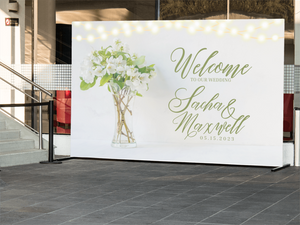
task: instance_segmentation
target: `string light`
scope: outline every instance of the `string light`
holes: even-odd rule
[[[201,23],[199,20],[198,21],[194,21],[195,28],[196,27],[200,27]]]
[[[128,23],[124,23],[122,27],[123,27],[124,30],[129,30],[130,29],[130,25]]]
[[[260,35],[259,34],[258,39],[260,42],[264,42],[266,39],[265,35]]]
[[[255,28],[253,25],[249,25],[247,28],[247,31],[250,33],[254,32]]]
[[[243,36],[243,37],[245,40],[249,40],[250,38],[250,34],[249,33],[245,33]]]
[[[262,22],[261,26],[263,29],[267,29],[269,27],[269,23],[267,21],[263,21],[265,22]]]
[[[272,24],[277,25],[282,24],[283,19],[276,19],[272,20],[264,20],[260,25],[256,27],[252,24],[247,26],[245,30],[240,30],[235,27],[231,28],[229,26],[232,20],[228,21],[222,21],[222,22],[214,20],[207,23],[203,25],[201,25],[204,21],[195,20],[186,22],[190,25],[184,25],[182,21],[163,21],[159,22],[147,21],[146,26],[142,25],[137,21],[118,21],[122,28],[114,28],[110,31],[105,31],[105,27],[101,25],[94,29],[91,22],[72,22],[75,27],[82,26],[87,30],[96,30],[100,35],[99,37],[95,37],[90,35],[85,38],[79,35],[72,38],[78,41],[85,40],[92,42],[98,38],[105,40],[111,35],[118,36],[121,32],[126,36],[131,36],[133,32],[141,33],[145,31],[149,31],[154,34],[158,33],[162,29],[172,29],[173,27],[178,30],[184,28],[191,34],[194,34],[198,32],[203,32],[207,33],[214,32],[219,36],[225,35],[226,33],[234,36],[241,35],[245,40],[254,39],[261,42],[268,40],[276,41],[285,37],[279,37],[276,33],[269,38],[264,35],[254,36],[253,34],[255,30],[262,29],[268,29]]]
[[[115,37],[116,36],[119,34],[119,30],[116,28],[115,27],[112,31],[112,33]]]
[[[160,28],[156,25],[154,25],[151,29],[152,33],[156,34],[157,32],[158,34],[159,29]]]
[[[104,32],[105,30],[104,26],[98,26],[97,30],[100,34]]]
[[[279,38],[279,36],[277,35],[273,35],[272,38],[273,41],[277,41]]]
[[[77,41],[81,41],[82,40],[82,36],[81,35],[77,35],[76,38]]]
[[[221,36],[225,34],[224,30],[223,29],[219,29],[217,32],[218,35]]]
[[[230,33],[234,36],[238,34],[238,29],[236,28],[232,28]]]
[[[92,24],[88,22],[87,24],[86,22],[84,26],[86,30],[91,30],[92,28]]]
[[[76,22],[78,21],[74,22],[73,21],[73,25],[77,27],[79,27],[81,24],[81,22]]]
[[[204,30],[207,34],[208,33],[212,31],[212,27],[208,25],[208,27],[207,25]]]
[[[165,26],[167,29],[171,29],[172,27],[172,23],[168,21],[166,23],[165,21]]]
[[[131,34],[131,30],[130,29],[126,29],[124,33],[126,37],[127,35],[129,37]]]
[[[150,29],[152,27],[153,23],[154,22],[150,21],[148,23],[147,21],[147,25]]]
[[[108,37],[108,35],[104,33],[104,34],[101,35],[101,39],[104,40],[106,40]]]
[[[189,26],[188,31],[190,32],[188,33],[195,34],[196,32],[196,28],[193,26]]]
[[[281,19],[274,19],[274,24],[277,25],[281,25],[283,22],[283,20]]]
[[[221,28],[219,29],[225,29],[227,25],[226,24],[224,21],[223,23],[221,23],[219,27]]]
[[[136,27],[136,30],[138,33],[142,33],[144,30],[142,26],[140,25]]]
[[[175,28],[177,29],[181,29],[182,27],[182,23],[178,21],[176,22],[175,23]]]
[[[87,39],[89,42],[93,42],[95,38],[94,37],[93,35],[89,35],[88,34]]]

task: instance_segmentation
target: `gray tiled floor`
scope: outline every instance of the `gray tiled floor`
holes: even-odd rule
[[[36,164],[2,168],[0,183],[1,198],[0,213],[0,224],[35,225],[59,224],[64,225],[100,225],[104,224],[119,225],[142,225],[146,224],[165,225],[227,225],[231,224],[252,225],[300,225],[300,192],[300,168],[291,167],[272,173],[269,168],[208,165],[136,162],[100,160],[91,160],[73,159],[58,165],[50,165]]]

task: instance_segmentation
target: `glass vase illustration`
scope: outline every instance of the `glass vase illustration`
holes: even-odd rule
[[[122,94],[120,93],[118,94],[112,94],[114,106],[115,116],[115,126],[113,138],[111,146],[113,147],[120,148],[133,148],[137,146],[133,131],[133,106],[135,98],[135,95],[126,94]]]

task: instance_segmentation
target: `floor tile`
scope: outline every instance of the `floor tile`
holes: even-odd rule
[[[127,224],[136,225],[152,224],[161,225],[224,225],[228,224],[255,225],[292,225],[299,224],[300,168],[296,167],[291,167],[272,173],[269,168],[213,165],[166,163],[73,159],[56,166],[51,166],[51,171],[46,165],[36,164],[1,168],[1,175],[0,190],[2,195],[0,207],[0,223],[4,225],[12,224],[17,225],[102,225],[106,224],[123,225]]]

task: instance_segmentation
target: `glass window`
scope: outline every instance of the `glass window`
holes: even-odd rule
[[[226,19],[227,13],[227,0],[170,0],[160,0],[160,20],[181,20],[208,19]]]
[[[230,0],[230,8],[229,19],[260,19],[267,18],[265,19],[276,18],[281,18],[285,19],[285,64],[294,65],[294,5],[293,0]]]

